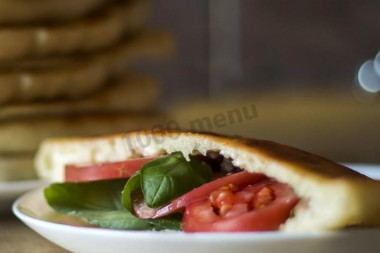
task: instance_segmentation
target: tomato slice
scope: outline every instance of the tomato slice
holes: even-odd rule
[[[285,184],[280,183],[273,179],[269,178],[262,174],[252,173],[244,171],[220,178],[201,186],[178,198],[168,205],[157,209],[152,209],[146,206],[144,201],[136,201],[134,204],[135,214],[142,218],[156,218],[168,215],[168,214],[185,209],[182,224],[182,231],[187,232],[226,232],[249,231],[260,231],[277,230],[286,220],[289,216],[291,211],[298,202],[300,198],[294,194],[291,187]]]
[[[190,204],[192,205],[187,206],[184,215],[182,226],[182,230],[185,232],[228,232],[251,231],[262,231],[277,230],[286,220],[289,216],[291,211],[298,202],[298,197],[293,195],[279,198],[273,201],[272,203],[265,207],[260,209],[247,212],[238,216],[235,216],[231,218],[225,218],[220,216],[215,213],[213,208],[208,200]]]
[[[233,174],[214,180],[199,187],[189,192],[178,198],[171,203],[163,207],[157,209],[154,216],[150,218],[156,218],[164,216],[177,211],[192,203],[208,198],[209,194],[214,191],[221,187],[231,184],[233,184],[238,187],[244,187],[244,186],[258,182],[266,178],[266,176],[262,174],[254,173],[250,173],[246,171],[243,171],[238,173]]]
[[[250,231],[260,231],[277,230],[286,220],[289,216],[291,211],[300,199],[294,194],[288,195],[291,189],[287,185],[279,183],[273,180],[267,179],[257,184],[249,185],[240,190],[223,187],[211,193],[208,199],[196,202],[186,206],[182,226],[182,230],[186,232],[227,232]]]
[[[142,158],[137,158],[129,159],[125,161],[106,163],[82,166],[74,165],[66,165],[65,172],[65,181],[70,182],[83,182],[90,181],[111,179],[122,178],[128,178],[141,169],[142,165],[145,163],[157,158],[159,157],[144,157]]]

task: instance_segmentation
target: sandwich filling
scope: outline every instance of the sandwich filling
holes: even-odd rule
[[[251,173],[233,165],[232,160],[223,156],[218,151],[209,151],[204,155],[190,155],[187,160],[181,152],[150,157],[141,157],[131,158],[125,161],[87,165],[70,164],[65,167],[65,183],[53,183],[43,192],[50,206],[58,212],[86,219],[91,224],[107,228],[138,230],[181,230],[185,232],[222,232],[267,231],[278,230],[292,215],[295,206],[300,203],[300,199],[289,185],[277,181],[261,173]]]

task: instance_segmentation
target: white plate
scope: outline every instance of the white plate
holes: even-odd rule
[[[234,252],[238,253],[253,252],[257,253],[266,252],[287,252],[291,253],[302,252],[335,252],[353,253],[358,252],[380,252],[380,229],[353,229],[335,232],[311,233],[297,233],[289,234],[277,232],[251,233],[197,233],[189,234],[177,232],[124,231],[89,227],[79,220],[68,216],[57,214],[49,207],[44,199],[42,188],[28,193],[18,199],[13,206],[13,211],[23,222],[49,240],[66,249],[75,252],[121,252],[178,253],[208,252],[229,253]],[[380,166],[375,166],[378,171],[375,177],[380,179]],[[365,165],[361,166],[361,172],[366,173]]]
[[[14,200],[22,194],[31,190],[42,187],[43,186],[47,184],[39,180],[19,180],[21,181],[0,182],[0,211],[6,210],[10,210],[11,205]]]

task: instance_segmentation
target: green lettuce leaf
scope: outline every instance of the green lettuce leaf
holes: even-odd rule
[[[87,219],[90,224],[97,225],[101,227],[117,229],[144,230],[163,230],[167,229],[176,230],[180,229],[181,215],[173,215],[158,219],[140,219],[124,208],[122,202],[122,191],[126,183],[126,179],[119,179],[117,180],[110,180],[81,183],[56,183],[52,184],[44,190],[45,197],[49,205],[58,212]]]

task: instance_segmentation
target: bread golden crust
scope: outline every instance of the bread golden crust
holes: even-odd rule
[[[252,152],[259,152],[268,159],[274,159],[286,163],[299,173],[332,179],[342,177],[364,177],[364,176],[346,167],[310,153],[291,147],[268,141],[262,140],[244,139],[240,141],[239,145],[243,146]]]
[[[186,157],[191,154],[204,154],[208,151],[216,151],[226,157],[231,158],[233,164],[251,172],[263,173],[281,182],[289,184],[302,199],[295,209],[295,216],[287,220],[282,229],[286,231],[330,230],[355,225],[380,225],[380,203],[375,196],[380,196],[380,183],[350,169],[318,156],[287,146],[268,141],[227,136],[205,133],[197,133],[178,131],[140,131],[131,133],[91,138],[63,139],[55,139],[43,141],[36,158],[36,167],[40,176],[53,180],[63,180],[63,168],[66,163],[92,163],[121,160],[139,156],[148,156],[179,151]]]

